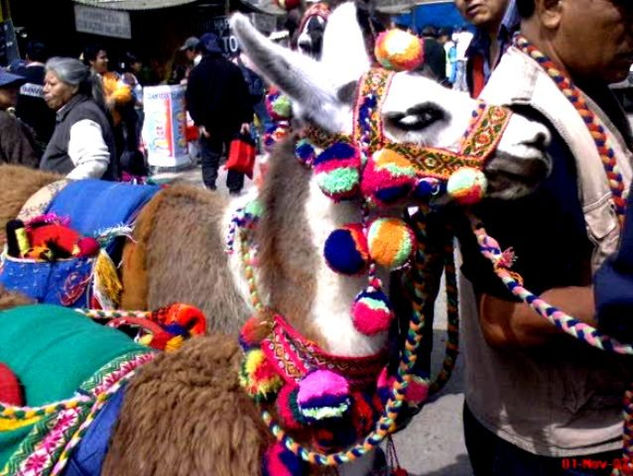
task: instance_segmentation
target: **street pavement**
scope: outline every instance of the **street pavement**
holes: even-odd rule
[[[464,398],[463,393],[463,364],[461,358],[458,358],[456,368],[451,379],[439,395],[433,398],[412,421],[408,427],[395,435],[394,441],[400,465],[407,470],[411,476],[471,476],[472,472],[468,459],[464,442],[461,421],[461,415]],[[433,360],[436,370],[441,366],[446,340],[446,303],[442,286],[436,308],[436,315],[434,325],[434,341]],[[200,166],[176,172],[158,173],[152,176],[161,181],[177,179],[202,187]],[[229,195],[226,186],[226,171],[221,167],[217,183],[219,193]],[[246,179],[245,189],[252,186],[252,182]]]

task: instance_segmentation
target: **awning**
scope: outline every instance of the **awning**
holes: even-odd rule
[[[249,7],[253,10],[257,12],[272,15],[282,15],[286,13],[286,11],[279,7],[275,1],[276,0],[241,0],[241,2]]]
[[[124,10],[144,10],[164,8],[188,4],[196,2],[198,0],[73,0],[78,3],[100,8]]]

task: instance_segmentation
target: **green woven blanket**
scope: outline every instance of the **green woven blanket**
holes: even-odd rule
[[[132,352],[148,352],[147,348],[136,344],[122,332],[96,324],[90,319],[70,309],[49,305],[31,305],[0,312],[0,362],[7,364],[17,376],[25,390],[26,406],[38,406],[72,397],[79,387],[104,365],[119,356]],[[0,432],[0,469],[9,457],[28,433],[32,425],[15,430]]]

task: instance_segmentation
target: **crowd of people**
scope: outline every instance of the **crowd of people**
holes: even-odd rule
[[[3,126],[0,130],[0,162],[15,163],[63,174],[73,179],[98,178],[109,180],[147,176],[148,170],[141,132],[144,119],[143,105],[142,62],[133,54],[127,51],[113,69],[105,46],[92,44],[85,47],[79,58],[49,57],[45,45],[39,42],[30,42],[26,47],[25,59],[0,70],[0,120]],[[186,84],[187,110],[199,130],[199,143],[204,183],[210,189],[214,189],[221,157],[233,137],[239,133],[249,133],[255,106],[263,128],[269,121],[263,102],[264,88],[261,78],[236,57],[233,61],[226,59],[216,34],[208,33],[199,38],[189,36],[180,49],[187,62],[182,70],[175,66],[166,84]],[[243,186],[244,176],[232,171],[228,180],[229,191],[238,195]]]

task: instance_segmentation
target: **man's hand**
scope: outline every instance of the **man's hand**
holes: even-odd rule
[[[210,134],[206,129],[204,126],[199,126],[198,128],[200,136],[207,138],[210,138]]]
[[[248,123],[243,123],[240,128],[240,133],[243,134],[248,134],[250,131],[250,124]]]
[[[480,297],[479,308],[479,318],[483,334],[489,345],[498,348],[532,347],[542,345],[562,332],[526,304],[507,301],[485,294]],[[582,321],[591,325],[596,326],[593,287],[588,287],[575,287],[555,288],[545,292],[540,296],[543,300]]]

